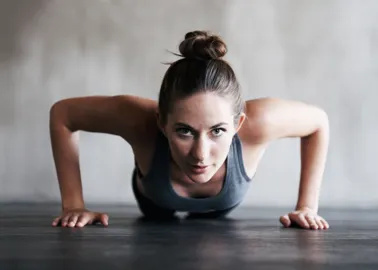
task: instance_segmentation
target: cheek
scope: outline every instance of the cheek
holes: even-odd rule
[[[213,144],[212,151],[212,156],[216,157],[218,159],[222,159],[226,158],[229,152],[231,142],[229,138],[227,138],[220,140]]]
[[[188,141],[181,140],[173,137],[170,141],[169,143],[170,143],[171,152],[174,157],[181,158],[188,156],[190,152],[191,146],[190,142]]]

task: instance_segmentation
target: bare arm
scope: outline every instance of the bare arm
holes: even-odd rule
[[[49,122],[52,151],[56,169],[60,190],[63,210],[67,209],[84,208],[84,203],[80,173],[78,143],[79,135],[79,131],[84,131],[110,134],[122,137],[133,146],[143,142],[144,126],[154,114],[155,106],[155,102],[150,100],[129,96],[90,96],[65,99],[55,103],[51,108],[50,113],[50,122]]]
[[[246,127],[253,136],[250,137],[250,144],[265,144],[276,139],[291,137],[299,137],[301,140],[301,167],[299,193],[296,208],[296,210],[305,209],[310,209],[317,214],[318,208],[318,202],[321,185],[326,162],[329,140],[329,123],[327,115],[324,111],[318,107],[300,102],[268,98],[264,99],[252,100],[247,102],[247,115],[251,120]]]

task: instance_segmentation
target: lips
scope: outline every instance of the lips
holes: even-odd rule
[[[207,166],[191,165],[190,167],[192,172],[196,174],[201,174],[205,172],[208,167],[209,166]]]
[[[202,169],[209,167],[207,166],[203,166],[195,165],[191,165],[192,167]]]

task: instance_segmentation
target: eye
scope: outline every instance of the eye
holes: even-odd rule
[[[182,136],[191,136],[192,134],[191,135],[191,130],[186,128],[180,128],[175,131],[177,132]]]
[[[217,128],[213,130],[212,131],[213,135],[217,137],[221,136],[225,131],[226,130],[221,128]]]

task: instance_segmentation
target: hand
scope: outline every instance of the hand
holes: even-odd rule
[[[329,228],[329,224],[321,217],[317,215],[317,213],[309,208],[304,207],[295,211],[291,212],[288,214],[280,217],[280,221],[287,229],[287,227],[298,226],[307,229],[311,229],[316,230],[321,229],[327,229]]]
[[[88,224],[93,224],[99,222],[103,224],[104,226],[108,226],[108,219],[109,219],[108,215],[104,213],[92,212],[86,209],[82,209],[81,208],[77,209],[73,209],[63,210],[62,214],[58,217],[53,220],[52,226],[58,226],[59,224],[63,227],[83,227]]]

